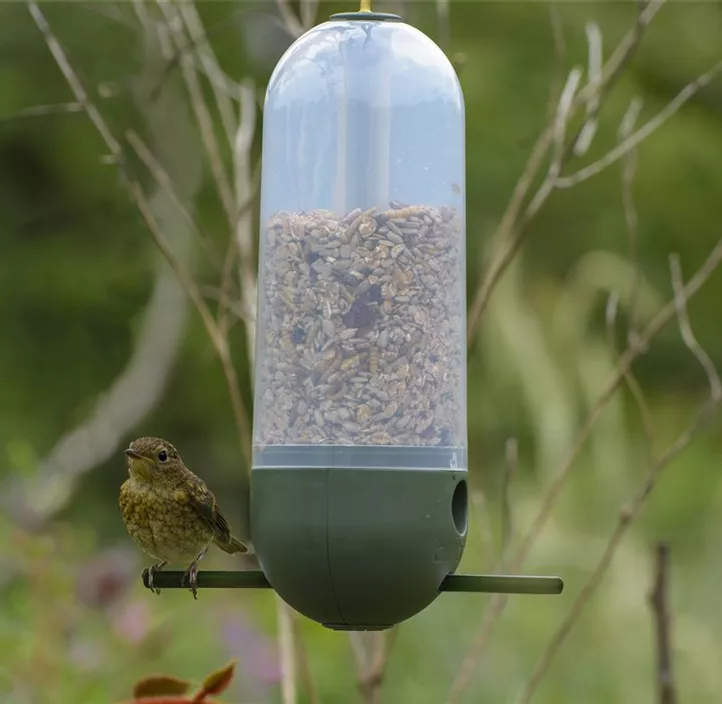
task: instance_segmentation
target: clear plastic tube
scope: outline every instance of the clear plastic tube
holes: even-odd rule
[[[285,53],[271,78],[265,102],[254,421],[254,467],[321,467],[466,468],[465,211],[464,104],[455,71],[441,50],[425,34],[402,22],[369,19],[331,20],[308,32]]]

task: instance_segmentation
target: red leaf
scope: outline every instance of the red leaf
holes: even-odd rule
[[[136,698],[123,704],[193,704],[193,700],[187,696],[162,695],[160,696],[152,696]],[[209,702],[204,702],[204,704],[212,704]]]
[[[181,695],[186,693],[190,687],[190,683],[170,676],[162,675],[151,675],[137,682],[133,690],[133,697],[137,698],[148,697],[156,697],[162,695]]]
[[[206,696],[219,694],[225,690],[229,685],[234,675],[235,661],[231,661],[227,666],[212,673],[206,677],[200,689],[193,699],[194,702],[202,702]]]

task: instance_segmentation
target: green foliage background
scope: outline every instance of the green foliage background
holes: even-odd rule
[[[152,283],[157,251],[112,166],[100,162],[105,149],[84,113],[19,117],[24,108],[70,101],[70,92],[22,1],[0,5],[0,480],[31,473],[62,435],[81,421],[128,361]],[[271,594],[202,592],[197,603],[183,590],[152,596],[137,578],[144,559],[129,545],[117,509],[117,490],[126,473],[120,453],[83,478],[69,506],[39,535],[0,515],[0,693],[7,704],[98,704],[128,697],[133,680],[157,669],[196,680],[232,655],[241,661],[235,701],[280,701]],[[473,487],[484,494],[496,544],[505,439],[519,438],[520,463],[512,494],[516,537],[527,528],[544,490],[616,360],[605,335],[604,311],[609,291],[618,291],[623,312],[631,279],[618,164],[585,184],[553,194],[483,319],[479,344],[469,361],[469,429]],[[721,701],[722,611],[719,607],[722,543],[719,421],[668,468],[594,599],[558,656],[534,701],[599,703],[653,701],[655,671],[652,621],[646,600],[651,578],[651,545],[660,538],[670,542],[675,670],[682,701],[703,704]],[[468,288],[470,296],[480,277],[482,257],[546,115],[550,81],[554,80],[554,49],[546,2],[451,2],[450,53],[465,52],[461,78],[467,109]],[[645,472],[646,448],[638,411],[626,388],[608,405],[526,567],[530,573],[561,574],[568,585],[561,597],[512,597],[465,701],[511,702],[601,553],[621,506],[629,499]],[[634,195],[639,217],[639,256],[643,282],[638,315],[643,323],[671,296],[668,255],[678,252],[687,279],[722,235],[722,79],[718,78],[641,146]],[[233,505],[243,471],[224,378],[194,311],[160,404],[127,436],[159,434],[177,443],[190,466],[224,499],[232,525],[244,519]],[[605,107],[587,162],[614,146],[618,123],[635,94],[645,99],[640,123],[655,114],[684,86],[722,57],[722,5],[679,1],[662,8]],[[144,124],[129,96],[142,54],[137,31],[108,15],[132,18],[129,3],[46,3],[43,8],[83,79],[95,94],[100,83],[112,88],[113,96],[98,102],[117,132]],[[382,701],[423,703],[442,702],[478,625],[487,597],[448,594],[399,630]],[[704,373],[669,324],[634,368],[652,410],[658,445],[663,448],[685,427],[708,392]],[[275,13],[273,2],[197,3],[220,63],[236,78],[250,75],[263,87],[288,39],[257,19],[259,10]],[[302,621],[309,663],[322,702],[350,702],[356,699],[354,666],[346,637]],[[605,57],[635,20],[634,2],[558,3],[566,43],[564,69],[586,64],[585,22],[596,21],[603,32]],[[689,307],[696,335],[717,365],[722,367],[722,273],[717,271]],[[473,512],[463,570],[490,569],[494,558],[484,540],[484,517]],[[195,203],[200,218],[219,244],[227,237],[209,174]],[[405,19],[439,40],[435,3],[406,2]],[[240,325],[231,337],[245,393],[249,393]],[[200,251],[194,267],[199,280],[213,280],[213,270]],[[323,2],[318,19],[349,6]],[[232,560],[216,554],[204,566],[231,567]],[[175,69],[164,80],[181,82]]]

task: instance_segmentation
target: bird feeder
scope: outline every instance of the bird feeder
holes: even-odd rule
[[[304,34],[283,54],[268,84],[264,110],[251,502],[251,535],[263,573],[199,573],[198,586],[271,586],[293,608],[331,629],[363,630],[386,629],[422,611],[442,590],[559,593],[563,584],[558,578],[454,575],[465,548],[468,517],[466,385],[465,256],[465,127],[463,95],[453,66],[433,41],[396,15],[363,11],[337,14]],[[169,586],[168,573],[155,576],[159,586]]]

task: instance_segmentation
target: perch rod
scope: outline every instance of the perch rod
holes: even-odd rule
[[[460,575],[452,574],[445,577],[439,588],[439,592],[462,592],[524,594],[560,594],[564,587],[562,578],[551,576],[514,575]],[[270,584],[261,570],[228,571],[206,570],[197,572],[197,588],[260,589],[271,588]],[[159,571],[154,576],[154,586],[163,589],[181,588],[182,571]],[[148,588],[148,571],[144,570],[142,576],[144,586]]]

